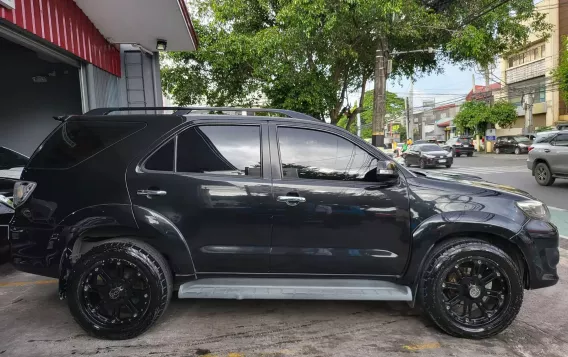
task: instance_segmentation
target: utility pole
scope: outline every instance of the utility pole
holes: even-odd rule
[[[522,99],[523,103],[523,106],[525,110],[525,127],[524,129],[526,134],[534,132],[533,118],[533,114],[532,111],[534,98],[532,92],[530,93],[524,94]]]
[[[361,137],[361,115],[358,111],[357,116],[357,136],[360,137]]]
[[[372,127],[372,145],[376,147],[384,147],[384,132],[386,108],[385,98],[386,82],[386,65],[387,63],[386,40],[382,34],[381,36],[376,54],[375,67],[374,96],[373,116]]]
[[[411,133],[410,128],[410,108],[409,99],[407,96],[405,100],[406,118],[406,135],[407,139],[406,140],[411,137],[410,134]]]
[[[414,130],[413,109],[413,78],[411,78],[410,88],[409,97],[409,127],[408,125],[410,135],[407,137],[414,140]]]

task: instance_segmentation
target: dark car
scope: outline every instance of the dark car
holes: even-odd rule
[[[296,112],[270,109],[232,109],[249,115],[188,114],[193,108],[177,108],[174,114],[125,114],[128,109],[99,109],[80,116],[69,116],[43,142],[30,159],[14,189],[15,214],[10,224],[12,263],[22,271],[59,278],[60,297],[66,297],[75,320],[92,335],[113,339],[133,338],[148,329],[163,314],[174,291],[179,298],[264,299],[389,300],[421,304],[422,310],[440,328],[454,336],[482,338],[494,335],[508,327],[521,308],[524,290],[552,286],[558,282],[559,238],[557,228],[550,223],[547,206],[520,190],[481,181],[453,179],[412,173],[369,144],[345,130]],[[282,113],[290,118],[253,116],[255,111]],[[210,108],[222,112],[227,108]]]
[[[458,136],[460,137],[455,137],[448,139],[442,147],[447,151],[451,153],[453,157],[459,157],[463,154],[469,157],[473,156],[475,149],[473,143],[473,138],[469,136]]]
[[[11,198],[12,192],[10,192],[10,197],[5,196],[0,194],[0,264],[3,264],[9,261],[10,246],[9,239],[9,234],[8,225],[13,216],[14,210]]]
[[[517,155],[524,153],[528,153],[530,145],[534,142],[525,136],[520,135],[516,136],[500,136],[496,138],[496,142],[494,148],[495,154],[508,153],[513,153]]]
[[[453,158],[451,154],[446,151],[436,144],[420,144],[416,145],[412,145],[403,155],[405,166],[418,165],[423,169],[429,167],[441,165],[450,168],[453,162]]]

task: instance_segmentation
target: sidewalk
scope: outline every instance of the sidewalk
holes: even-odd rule
[[[558,229],[561,236],[568,239],[568,211],[556,208],[550,207],[549,208],[551,215],[551,220],[553,224],[557,226]]]

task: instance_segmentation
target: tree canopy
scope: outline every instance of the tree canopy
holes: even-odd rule
[[[370,90],[365,92],[363,106],[359,111],[361,112],[361,122],[362,128],[361,133],[361,137],[366,139],[372,137],[372,117],[373,99],[374,91]],[[404,115],[405,106],[404,99],[391,92],[386,92],[386,104],[387,116],[394,119]],[[349,114],[358,111],[356,105],[354,108],[350,108],[340,119],[337,124],[337,125],[346,129],[355,134],[357,129],[353,122],[349,127],[347,125],[349,121]]]
[[[518,119],[515,106],[513,104],[506,101],[498,101],[492,106],[488,106],[485,102],[477,101],[469,101],[462,105],[454,120],[454,123],[459,131],[469,130],[479,134],[484,134],[488,124],[496,124],[503,128],[511,127],[515,122]]]
[[[202,104],[219,106],[232,105],[249,105],[277,107],[305,112],[322,120],[328,117],[334,125],[345,114],[352,123],[355,113],[346,107],[349,93],[359,92],[359,108],[363,108],[367,83],[373,79],[373,70],[378,43],[386,43],[393,59],[391,78],[440,72],[443,64],[447,62],[468,65],[472,63],[483,65],[493,62],[496,55],[513,50],[526,44],[530,31],[542,37],[551,27],[544,22],[544,15],[534,12],[533,0],[508,0],[497,6],[494,0],[423,1],[419,0],[191,0],[191,7],[196,10],[194,24],[200,39],[199,51],[163,54],[162,80],[165,90],[179,105]],[[394,51],[410,51],[429,47],[435,48],[437,53],[412,53],[396,55]]]
[[[560,56],[558,65],[552,72],[553,79],[558,83],[558,87],[562,98],[565,103],[568,103],[568,37],[564,36],[562,42],[562,47],[560,52]]]

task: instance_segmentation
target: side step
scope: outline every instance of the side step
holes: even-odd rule
[[[386,301],[412,301],[412,293],[409,287],[383,281],[352,279],[300,279],[278,278],[205,278],[186,283],[180,286],[178,298],[231,299],[271,299],[320,300],[363,300]]]

